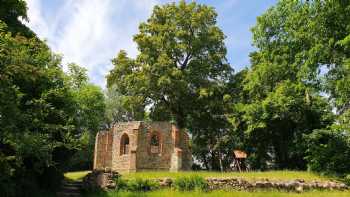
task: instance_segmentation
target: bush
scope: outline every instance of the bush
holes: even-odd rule
[[[140,179],[140,178],[128,180],[124,180],[120,178],[119,178],[115,180],[117,190],[124,190],[134,192],[144,192],[159,189],[160,187],[159,183],[158,182],[146,179]]]
[[[350,175],[349,173],[346,177],[345,175],[344,181],[349,187],[350,185]]]
[[[130,180],[127,185],[129,191],[149,191],[157,189],[159,189],[159,183],[157,183],[157,182],[145,179],[141,179],[137,178],[138,179]]]
[[[127,186],[128,186],[126,181],[124,180],[120,177],[119,177],[115,179],[116,186],[116,190],[127,190]]]
[[[207,188],[207,183],[203,177],[197,176],[192,176],[190,177],[180,177],[175,180],[173,184],[173,186],[176,190],[183,191],[202,190],[206,190]]]
[[[306,160],[308,161],[308,166],[310,170],[320,172],[324,172],[328,174],[333,174],[344,175],[350,173],[350,148],[349,137],[346,132],[330,129],[328,130],[315,130],[314,132],[307,136],[308,143],[308,147]]]

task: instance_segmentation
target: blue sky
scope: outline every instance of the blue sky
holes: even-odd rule
[[[110,60],[122,49],[126,50],[131,57],[135,57],[138,53],[135,44],[132,40],[132,36],[138,32],[138,27],[139,23],[145,21],[151,14],[153,6],[157,4],[162,4],[175,1],[165,0],[49,0],[27,0],[28,8],[28,13],[30,21],[27,24],[40,38],[45,39],[53,51],[62,55],[64,64],[74,62],[88,69],[90,81],[104,88],[106,83],[105,76],[112,67]],[[250,29],[256,22],[256,17],[260,15],[270,7],[275,4],[278,0],[197,0],[196,3],[202,3],[213,6],[216,10],[218,14],[217,22],[227,37],[225,41],[228,52],[227,57],[229,62],[236,71],[238,71],[249,65],[249,52],[253,51]]]

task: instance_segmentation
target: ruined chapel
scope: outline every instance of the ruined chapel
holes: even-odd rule
[[[121,172],[132,172],[150,170],[179,171],[182,170],[190,170],[192,163],[192,156],[189,144],[189,135],[183,130],[178,129],[175,125],[168,122],[147,122],[135,121],[133,122],[126,122],[115,124],[109,131],[102,131],[97,134],[95,143],[94,160],[94,170],[109,170]]]

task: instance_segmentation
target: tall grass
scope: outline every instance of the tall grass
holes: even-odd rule
[[[191,191],[195,190],[199,191],[203,191],[207,190],[208,185],[204,178],[199,176],[192,176],[188,177],[180,177],[176,178],[172,186],[175,189],[179,191]]]

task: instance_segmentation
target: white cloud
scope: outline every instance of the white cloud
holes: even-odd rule
[[[64,63],[75,62],[88,69],[91,81],[103,87],[105,86],[105,76],[108,71],[112,67],[110,61],[116,54],[119,50],[123,49],[127,51],[130,56],[136,56],[137,52],[136,45],[132,42],[132,37],[138,30],[138,26],[141,21],[145,21],[151,13],[153,7],[157,2],[157,0],[69,0],[60,1],[58,5],[50,5],[50,3],[55,1],[35,0],[27,0],[28,8],[28,14],[30,21],[27,25],[38,34],[39,37],[47,40],[48,44],[55,52],[63,55],[64,59]]]

